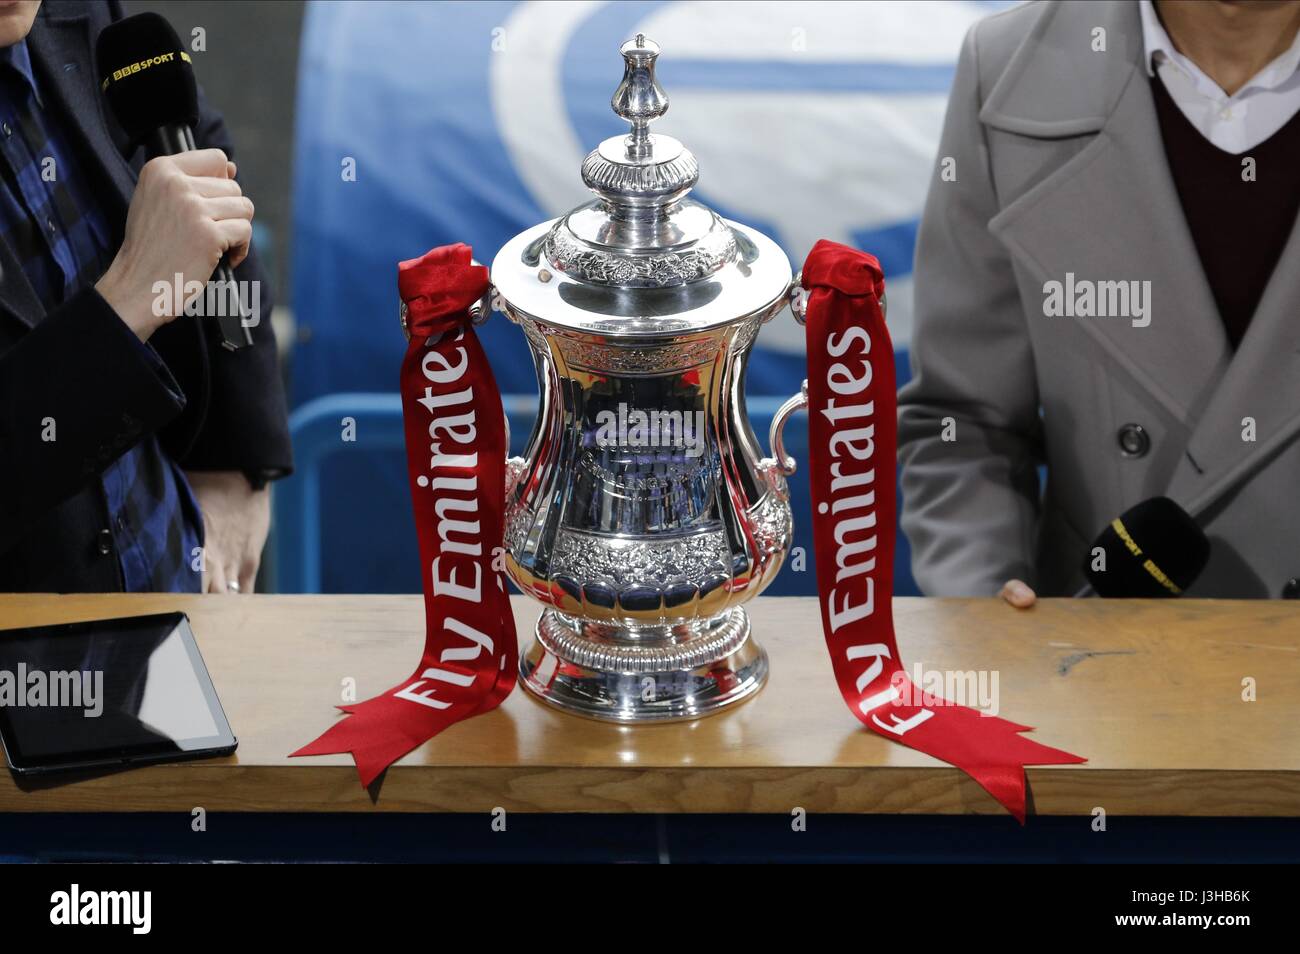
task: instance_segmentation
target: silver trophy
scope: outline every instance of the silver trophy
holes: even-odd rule
[[[531,645],[521,660],[520,680],[527,691],[559,710],[628,723],[701,717],[753,695],[767,679],[768,657],[754,639],[744,606],[774,579],[790,545],[792,526],[786,481],[794,466],[781,445],[782,426],[804,402],[796,395],[778,412],[771,429],[772,456],[763,455],[744,405],[746,362],[761,325],[800,298],[789,260],[772,239],[724,218],[687,196],[698,179],[697,158],[678,140],[649,132],[649,123],[665,114],[669,103],[654,74],[658,45],[641,35],[621,46],[626,71],[611,100],[615,112],[632,125],[629,134],[604,140],[583,162],[581,175],[596,199],[523,232],[503,247],[492,264],[493,304],[523,328],[535,360],[541,398],[538,417],[523,457],[511,459],[507,472],[505,549],[507,571],[521,589],[546,604]]]

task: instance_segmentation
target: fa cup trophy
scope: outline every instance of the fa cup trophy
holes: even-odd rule
[[[809,477],[821,625],[839,693],[866,729],[962,768],[1023,822],[1026,809],[1024,765],[1076,764],[1084,759],[1024,737],[1027,727],[920,693],[904,670],[892,619],[896,422],[894,351],[885,325],[884,275],[875,256],[823,239],[812,248],[797,281],[786,256],[769,238],[721,217],[687,196],[699,177],[696,159],[679,141],[648,131],[669,105],[654,76],[658,47],[641,35],[621,47],[626,69],[612,103],[631,131],[604,141],[583,161],[582,177],[596,199],[510,239],[487,272],[463,244],[440,246],[397,267],[409,344],[401,371],[409,470],[425,583],[426,645],[412,677],[374,699],[344,707],[351,715],[294,755],[352,752],[363,785],[369,785],[394,761],[452,724],[499,706],[515,684],[515,621],[492,547],[503,539],[507,574],[545,607],[528,650],[518,660],[518,680],[535,698],[564,711],[625,724],[695,718],[742,701],[759,690],[769,674],[766,655],[753,638],[745,605],[775,578],[790,544],[792,527],[787,482],[795,467],[782,445],[782,427],[793,412],[809,407]],[[507,461],[500,402],[485,353],[472,328],[492,304],[523,328],[534,358],[542,401],[524,456]],[[745,366],[758,331],[788,305],[806,329],[808,378],[773,418],[766,457],[749,423],[745,405]]]
[[[688,196],[699,175],[697,159],[680,141],[648,130],[669,106],[655,75],[658,45],[641,35],[621,47],[626,69],[611,103],[631,131],[604,141],[582,162],[582,179],[596,197],[557,219],[523,231],[502,248],[491,267],[495,306],[523,328],[534,357],[541,397],[538,418],[523,455],[507,467],[505,550],[507,572],[522,590],[547,606],[519,669],[525,690],[560,710],[628,723],[699,717],[745,699],[763,686],[769,667],[743,607],[776,576],[790,544],[792,526],[786,478],[794,467],[781,446],[781,427],[802,402],[794,397],[773,420],[770,456],[765,456],[746,416],[745,366],[760,327],[787,306],[797,290],[788,258],[771,239],[719,215]]]

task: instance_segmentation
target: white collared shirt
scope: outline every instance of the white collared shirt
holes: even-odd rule
[[[1287,51],[1269,63],[1230,97],[1189,58],[1177,51],[1157,15],[1152,0],[1140,0],[1146,68],[1149,76],[1159,75],[1175,104],[1198,131],[1219,149],[1232,154],[1244,153],[1271,137],[1300,110],[1300,35]]]

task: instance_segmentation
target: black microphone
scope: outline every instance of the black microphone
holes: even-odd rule
[[[106,27],[99,35],[96,53],[102,90],[112,112],[131,139],[131,148],[143,145],[149,158],[195,150],[193,131],[199,117],[197,86],[190,57],[171,25],[159,14],[147,12],[127,17]],[[232,351],[253,344],[247,315],[225,255],[210,280],[227,297],[214,308],[222,346]]]
[[[1095,592],[1103,598],[1168,598],[1182,595],[1201,573],[1210,558],[1210,543],[1204,532],[1184,509],[1169,498],[1161,496],[1143,501],[1129,509],[1109,524],[1096,539],[1083,564],[1083,570]]]

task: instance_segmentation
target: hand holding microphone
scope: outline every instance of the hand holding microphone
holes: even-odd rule
[[[182,290],[190,283],[206,283],[226,253],[233,268],[247,255],[254,207],[233,177],[233,165],[219,149],[207,149],[151,159],[142,169],[128,212],[124,241],[111,265],[95,287],[139,338],[146,341],[158,328],[183,313],[186,303]],[[154,285],[163,281],[169,291],[161,296]]]
[[[199,120],[198,91],[190,57],[171,25],[156,13],[142,13],[115,22],[100,33],[95,54],[107,103],[134,147],[143,145],[151,159],[143,168],[128,213],[125,239],[117,257],[96,288],[142,340],[184,311],[185,306],[204,292],[210,278],[223,297],[214,317],[221,345],[232,351],[253,343],[245,310],[231,271],[248,254],[253,207],[234,179],[234,166],[220,149],[196,149],[193,131]],[[171,290],[164,296],[155,289],[160,281]]]

